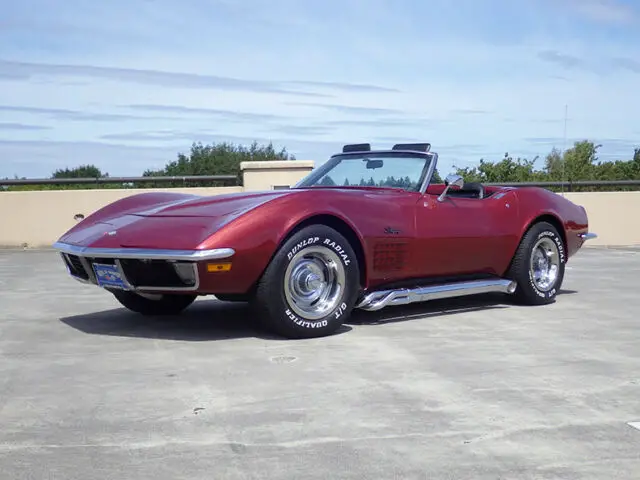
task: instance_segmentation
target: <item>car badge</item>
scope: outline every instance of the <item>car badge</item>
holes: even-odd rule
[[[115,230],[111,231],[110,231],[106,233],[109,236],[115,236],[117,233],[117,231]]]

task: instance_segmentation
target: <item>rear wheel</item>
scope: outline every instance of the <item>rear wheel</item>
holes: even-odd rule
[[[566,255],[564,244],[562,238],[554,226],[546,222],[540,222],[533,225],[524,236],[517,250],[508,273],[508,277],[516,281],[518,285],[515,295],[520,302],[532,305],[548,304],[553,302],[560,288],[564,278]]]
[[[280,335],[290,338],[307,338],[324,336],[335,332],[348,317],[356,301],[360,286],[359,266],[354,250],[346,239],[337,231],[324,225],[311,225],[294,234],[277,252],[258,283],[253,304],[255,310],[262,324],[270,330]]]
[[[197,297],[196,295],[182,294],[139,294],[135,292],[115,290],[111,292],[122,305],[130,310],[143,315],[174,315],[181,312],[194,302]]]

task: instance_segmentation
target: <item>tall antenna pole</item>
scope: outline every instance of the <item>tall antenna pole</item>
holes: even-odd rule
[[[566,146],[567,128],[568,106],[569,105],[565,104],[564,123],[563,144],[561,160],[562,167],[561,172],[561,193],[564,193],[564,184],[563,184],[565,177],[565,162]]]

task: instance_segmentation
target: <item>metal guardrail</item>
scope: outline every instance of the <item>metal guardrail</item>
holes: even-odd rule
[[[629,186],[640,186],[640,180],[588,180],[582,181],[559,181],[537,182],[528,182],[484,183],[484,185],[491,186],[503,186],[526,187],[563,187],[567,188],[576,187],[587,187],[610,186],[616,187]]]
[[[235,175],[194,175],[192,176],[162,176],[128,177],[66,178],[15,179],[0,179],[0,186],[38,185],[98,184],[137,183],[208,182],[230,182],[237,183],[239,178]],[[580,181],[514,182],[488,182],[483,184],[490,186],[537,187],[549,187],[566,188],[570,191],[572,187],[599,187],[603,186],[618,187],[640,186],[640,180],[582,180]]]
[[[89,184],[106,184],[129,183],[162,183],[181,182],[185,183],[190,182],[231,182],[236,183],[239,178],[235,175],[196,175],[194,176],[157,176],[135,177],[123,177],[69,178],[51,178],[29,179],[0,179],[0,186],[50,185]]]

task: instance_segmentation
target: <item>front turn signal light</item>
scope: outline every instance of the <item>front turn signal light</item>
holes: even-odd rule
[[[230,271],[231,269],[232,264],[230,263],[208,263],[207,266],[207,272],[211,273],[216,272],[223,272]]]

